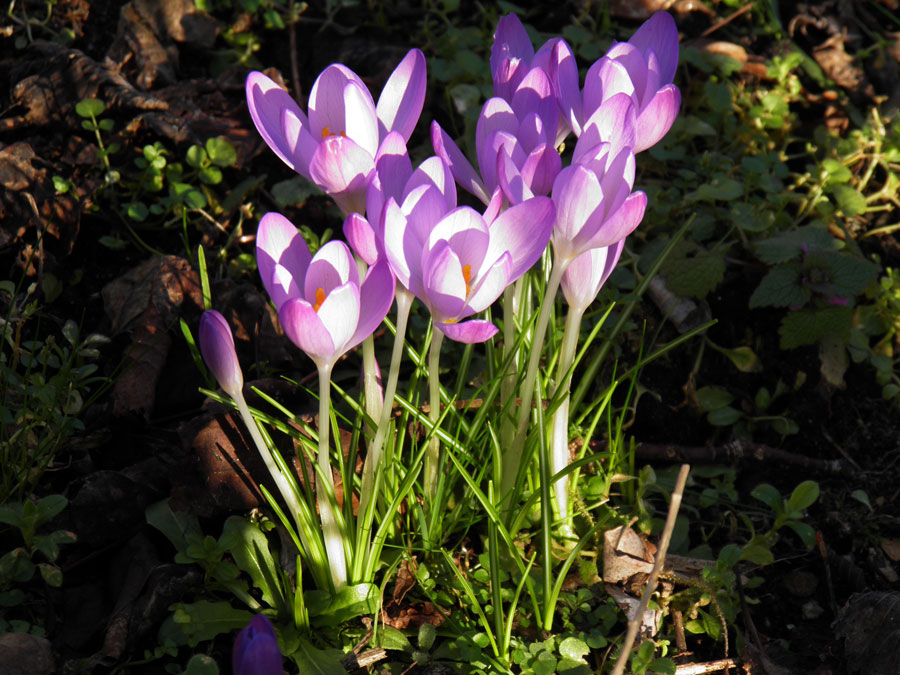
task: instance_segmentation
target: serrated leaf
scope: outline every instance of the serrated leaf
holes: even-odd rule
[[[278,608],[282,603],[284,592],[280,585],[280,574],[278,566],[272,557],[266,536],[256,525],[239,516],[230,516],[224,525],[222,538],[229,544],[228,537],[232,537],[235,545],[227,547],[239,568],[251,576],[254,586],[262,591],[262,600],[270,606]]]
[[[148,524],[156,528],[166,536],[178,552],[183,554],[187,552],[188,541],[203,536],[197,517],[192,514],[173,511],[165,499],[149,506],[145,511],[145,518]]]
[[[811,296],[810,290],[803,285],[801,271],[799,265],[794,264],[776,265],[770,269],[762,279],[750,298],[749,303],[749,308],[802,306],[808,302]]]
[[[775,264],[785,262],[800,255],[803,251],[815,248],[826,250],[834,249],[837,245],[835,238],[824,228],[811,225],[799,229],[783,233],[758,242],[755,246],[755,253],[760,260],[769,264]]]
[[[683,296],[691,296],[702,299],[720,283],[725,274],[725,260],[721,254],[709,251],[689,242],[682,242],[672,252],[662,265],[660,273],[665,279],[667,287],[675,294]]]
[[[819,485],[814,481],[808,480],[799,484],[793,491],[789,499],[790,507],[796,510],[801,511],[809,507],[817,500],[820,493]]]
[[[880,267],[869,261],[854,255],[831,251],[827,254],[831,282],[835,295],[844,298],[850,298],[860,294],[876,279],[880,271]]]
[[[788,313],[782,320],[779,330],[781,349],[791,349],[804,345],[813,344],[829,333],[833,333],[840,339],[845,342],[849,341],[849,335],[852,322],[853,309],[849,307],[830,307],[824,308],[804,309]]]
[[[388,625],[385,625],[379,628],[374,644],[388,650],[395,650],[411,652],[413,648],[408,638],[399,630]]]

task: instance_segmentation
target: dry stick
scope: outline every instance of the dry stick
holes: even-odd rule
[[[675,672],[676,675],[704,675],[711,673],[729,669],[733,667],[738,667],[738,662],[732,658],[727,658],[708,662],[695,664],[685,664],[677,666]]]
[[[735,19],[751,10],[755,3],[753,2],[749,2],[734,12],[730,15],[716,22],[707,29],[701,34],[701,37],[708,37],[709,35],[723,27]]]
[[[666,554],[679,510],[683,492],[690,468],[689,464],[682,464],[671,498],[669,510],[655,559],[654,565],[643,593],[638,608],[633,617],[629,619],[627,633],[620,653],[611,675],[622,675],[641,624],[641,617],[646,610],[664,564]]]

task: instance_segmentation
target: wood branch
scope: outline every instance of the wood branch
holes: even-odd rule
[[[733,658],[727,658],[702,663],[678,665],[675,671],[676,675],[703,675],[733,668],[739,667],[740,664]]]

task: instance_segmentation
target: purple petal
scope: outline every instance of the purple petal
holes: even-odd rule
[[[545,141],[550,143],[554,141],[558,123],[559,105],[553,91],[552,85],[546,72],[540,68],[531,68],[517,88],[513,97],[512,108],[519,120],[523,120],[528,114],[535,114],[540,119],[542,127],[545,131]],[[525,144],[529,151],[534,145]]]
[[[529,155],[521,169],[522,175],[533,194],[545,196],[549,194],[552,188],[554,180],[562,168],[561,157],[555,147],[549,144],[545,144],[535,148]]]
[[[281,123],[287,148],[291,149],[293,161],[287,164],[304,177],[309,178],[309,165],[319,144],[309,133],[309,125],[304,118],[298,117],[296,109],[284,108],[281,114]]]
[[[484,258],[490,265],[506,251],[511,255],[510,281],[516,280],[536,262],[546,248],[554,223],[556,210],[553,201],[546,197],[535,197],[512,207],[500,214],[490,227],[490,244]]]
[[[634,96],[639,103],[647,89],[649,78],[649,67],[647,55],[628,42],[621,42],[613,44],[604,57],[609,60],[624,67],[627,72],[631,83],[631,87],[622,91]],[[609,90],[611,85],[604,81],[604,100],[619,90]],[[615,82],[621,83],[617,75],[612,75],[610,71],[604,71],[604,77],[612,78]]]
[[[634,96],[634,86],[629,73],[623,64],[617,61],[604,57],[592,65],[588,71],[585,80],[583,100],[583,117],[588,120],[604,101],[617,94],[621,93],[630,97]]]
[[[581,251],[612,245],[622,240],[633,232],[641,222],[644,214],[647,202],[646,194],[641,191],[636,191],[629,196],[621,207],[609,216],[591,238],[587,240],[581,248]]]
[[[490,226],[503,210],[505,205],[502,190],[498,187],[494,191],[489,202],[488,201],[487,207],[482,215],[485,223]]]
[[[349,282],[359,286],[359,273],[354,260],[346,244],[338,240],[332,240],[323,245],[317,252],[309,266],[304,282],[304,297],[311,304],[318,302],[316,295],[318,289],[322,289],[327,296],[333,289]]]
[[[444,216],[448,212],[445,198],[434,185],[427,183],[414,189],[406,195],[401,208],[408,218],[410,225],[415,231],[419,239],[425,241],[434,227]]]
[[[598,178],[594,172],[583,166],[574,164],[563,169],[558,175],[554,184],[552,195],[556,208],[556,220],[551,237],[556,255],[563,260],[573,257],[572,242],[586,225],[593,213],[602,207],[603,195]]]
[[[661,83],[672,83],[677,66],[679,47],[679,37],[677,27],[673,18],[667,12],[657,12],[641,25],[628,42],[644,53],[651,49],[655,52],[659,60]]]
[[[394,199],[390,197],[384,209],[384,240],[386,257],[398,281],[405,287],[416,295],[421,286],[421,252],[424,246],[424,241],[410,241],[410,249],[415,250],[418,244],[418,256],[412,255],[407,257],[406,241],[417,239],[416,234],[409,225],[407,218]]]
[[[339,130],[331,129],[331,135],[346,135],[373,157],[377,152],[379,145],[378,119],[374,108],[371,104],[371,95],[366,87],[351,80],[345,86],[344,91],[345,121],[344,134]]]
[[[382,260],[370,267],[360,289],[360,314],[356,332],[348,344],[348,348],[352,348],[361,342],[375,331],[384,319],[393,303],[396,283],[395,278],[386,260]]]
[[[568,303],[571,307],[579,311],[584,311],[593,301],[612,272],[619,259],[624,248],[625,238],[612,246],[591,249],[583,253],[574,259],[566,269],[561,281],[561,288]]]
[[[509,252],[505,252],[498,260],[481,274],[470,289],[465,308],[457,318],[464,318],[478,312],[482,311],[494,303],[504,290],[514,279],[511,274],[512,260]]]
[[[527,182],[520,172],[519,169],[511,159],[505,149],[501,148],[497,157],[497,174],[500,188],[507,199],[512,204],[518,204],[534,196]]]
[[[446,215],[431,231],[427,245],[428,249],[436,248],[441,241],[446,241],[461,261],[460,265],[468,265],[470,269],[470,280],[476,276],[483,263],[485,254],[489,247],[490,235],[488,228],[480,214],[469,207],[459,207]]]
[[[369,265],[373,265],[378,258],[381,244],[367,219],[356,213],[351,213],[344,222],[343,231],[349,245],[354,252]]]
[[[407,142],[408,141],[418,121],[423,107],[427,81],[425,56],[419,49],[411,49],[391,74],[380,95],[377,106],[377,115],[381,137],[392,131],[398,131]]]
[[[239,395],[243,386],[242,372],[237,357],[232,333],[229,325],[224,317],[218,312],[214,310],[208,310],[201,316],[198,339],[200,351],[204,361],[212,372],[222,389],[233,398]]]
[[[635,141],[635,112],[633,100],[630,96],[623,94],[616,94],[603,102],[591,115],[584,125],[583,131],[577,142],[572,161],[576,163],[580,163],[583,151],[600,143],[610,143],[612,147],[610,151],[615,156],[623,147],[634,147]]]
[[[330,291],[316,313],[330,335],[334,346],[333,358],[337,358],[347,351],[358,326],[360,313],[360,289],[357,284],[349,282]]]
[[[502,148],[508,155],[516,166],[520,166],[524,163],[527,156],[516,135],[502,130],[496,130],[477,148],[480,168],[485,187],[493,191],[499,184],[497,173],[497,157]]]
[[[435,120],[431,127],[431,136],[432,144],[436,154],[443,159],[448,166],[456,181],[462,188],[468,191],[484,203],[489,204],[490,197],[477,173],[458,147]]]
[[[235,675],[280,675],[282,667],[282,659],[274,629],[269,620],[263,614],[257,614],[245,628],[240,631],[235,641],[232,652],[233,671]]]
[[[446,162],[438,156],[431,156],[421,163],[413,173],[406,185],[404,191],[404,196],[421,185],[426,184],[434,185],[443,195],[447,211],[457,207],[457,194],[455,181]]]
[[[669,84],[660,89],[647,106],[640,114],[635,123],[635,130],[636,140],[634,148],[636,152],[640,152],[651,147],[663,137],[669,131],[679,111],[681,99],[679,89],[673,84]]]
[[[471,320],[460,323],[441,323],[435,322],[434,326],[451,339],[455,341],[467,344],[471,344],[484,342],[493,337],[498,331],[497,327],[489,321],[483,320]]]
[[[306,274],[312,258],[306,243],[295,226],[281,214],[271,212],[264,215],[257,230],[256,244],[258,269],[265,288],[277,310],[290,297],[299,297]]]
[[[388,197],[393,197],[398,203],[402,200],[404,188],[413,172],[405,141],[399,132],[390,132],[382,141],[374,160],[375,170],[366,192],[366,213],[370,219],[377,220]]]
[[[533,45],[523,25],[515,14],[509,14],[499,19],[492,46],[490,62],[495,94],[507,100],[511,100],[513,92],[518,83],[522,78],[534,54]]]
[[[459,258],[446,241],[441,240],[425,254],[423,261],[423,270],[424,300],[436,321],[443,321],[456,318],[463,310],[467,293],[467,287],[463,271],[463,266]]]
[[[331,136],[321,142],[313,157],[310,167],[310,177],[319,187],[333,198],[344,215],[354,212],[364,213],[366,205],[366,191],[369,179],[374,169],[374,161],[372,156],[348,137]]]
[[[310,92],[309,103],[309,111],[310,133],[317,139],[346,132],[347,117],[345,87],[349,84],[358,87],[354,96],[360,96],[374,117],[375,104],[362,80],[352,70],[341,64],[332,64],[323,70],[317,78]]]
[[[335,356],[335,346],[331,336],[317,313],[309,303],[302,299],[293,298],[286,301],[279,310],[279,319],[286,334],[290,340],[302,350],[318,365],[323,365],[332,363]]]
[[[581,129],[583,120],[581,91],[579,85],[579,77],[578,66],[570,46],[563,40],[559,40],[554,45],[550,60],[550,77],[564,117],[577,136],[581,134]]]
[[[309,121],[298,105],[290,95],[264,74],[254,71],[247,76],[245,87],[248,108],[255,126],[265,142],[283,162],[302,175],[308,176],[308,168],[300,156],[309,151],[309,143],[316,144],[309,131]],[[285,113],[289,113],[289,124],[287,130],[284,120]],[[298,148],[303,148],[304,153],[297,153]]]

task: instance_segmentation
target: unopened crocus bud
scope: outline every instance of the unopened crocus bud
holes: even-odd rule
[[[199,329],[199,345],[203,359],[214,375],[222,389],[233,398],[237,398],[241,393],[243,382],[242,372],[237,357],[233,337],[229,326],[225,318],[218,312],[214,310],[207,310],[201,317]]]
[[[273,626],[267,617],[259,613],[251,621],[238,635],[233,646],[233,675],[282,675],[282,658]]]

